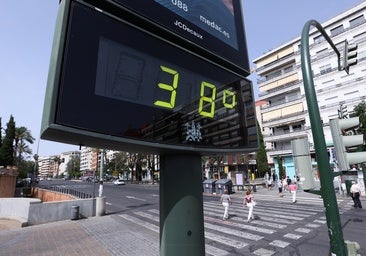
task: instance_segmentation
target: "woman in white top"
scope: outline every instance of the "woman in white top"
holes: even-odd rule
[[[231,199],[229,193],[228,195],[228,190],[224,189],[224,195],[223,193],[220,199],[220,203],[224,206],[225,210],[224,213],[223,220],[227,220],[229,216],[228,212],[229,210],[229,206],[231,203]]]

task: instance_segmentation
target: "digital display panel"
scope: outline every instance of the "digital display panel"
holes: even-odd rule
[[[160,108],[176,112],[184,112],[188,104],[189,108],[195,107],[196,115],[217,119],[217,108],[224,108],[229,112],[237,111],[238,97],[241,93],[237,91],[240,86],[236,85],[231,86],[220,84],[223,83],[203,76],[198,73],[168,61],[148,54],[143,50],[135,49],[108,39],[101,36],[99,43],[97,71],[95,91],[97,95],[108,97],[119,100],[128,101],[132,103],[137,103],[147,106]]]
[[[138,28],[122,20],[96,10],[76,1],[71,1],[69,15],[61,31],[65,36],[60,48],[63,54],[57,54],[61,64],[55,72],[56,76],[48,86],[48,90],[54,91],[55,113],[45,118],[49,122],[43,127],[41,137],[67,143],[122,150],[141,149],[145,151],[158,152],[173,150],[196,151],[203,153],[250,151],[257,147],[257,130],[251,84],[248,80],[203,59],[160,38]]]
[[[120,0],[110,0],[142,16],[168,30],[199,46],[201,50],[210,52],[238,68],[242,70],[242,74],[246,76],[250,74],[246,41],[243,21],[241,0],[146,0],[142,1]]]

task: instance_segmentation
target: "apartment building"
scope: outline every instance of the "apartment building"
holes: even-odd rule
[[[78,151],[70,151],[68,152],[64,152],[59,155],[46,156],[38,158],[38,176],[44,178],[48,177],[50,178],[55,177],[59,177],[65,175],[66,175],[67,164],[73,156],[80,156],[80,152]]]
[[[38,160],[38,176],[44,178],[49,177],[53,177],[56,172],[56,167],[53,160],[54,158],[54,156],[48,156],[44,157],[39,157]]]
[[[92,148],[88,147],[83,147],[81,148],[80,161],[80,170],[83,174],[84,171],[92,170],[96,170],[96,166],[95,161],[91,161],[94,157],[95,153],[94,153]],[[93,164],[94,162],[94,166]]]
[[[265,143],[267,147],[268,158],[273,160],[272,164],[278,174],[277,159],[281,158],[287,174],[292,178],[295,174],[295,170],[291,147],[291,141],[298,138],[307,138],[309,142],[314,169],[316,171],[316,164],[311,127],[304,89],[301,67],[301,36],[298,37],[258,57],[254,61],[258,78],[260,109],[260,122]],[[311,61],[315,88],[327,146],[329,151],[330,161],[334,159],[333,144],[329,126],[329,119],[338,118],[338,110],[341,105],[347,106],[348,112],[352,111],[353,107],[366,99],[366,22],[365,18],[366,12],[366,1],[352,8],[321,24],[343,57],[344,41],[358,45],[358,64],[351,67],[349,75],[344,71],[338,71],[338,63],[336,54],[329,44],[315,27],[310,31],[309,38]]]

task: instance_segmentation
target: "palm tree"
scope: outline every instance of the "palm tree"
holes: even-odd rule
[[[20,127],[16,127],[15,130],[15,135],[14,140],[15,144],[14,149],[14,157],[16,158],[18,163],[22,158],[22,154],[24,153],[28,154],[32,154],[32,152],[30,148],[26,145],[26,142],[33,144],[35,140],[35,139],[31,134],[31,133],[26,127],[22,126]]]
[[[56,178],[58,178],[59,171],[59,167],[62,162],[62,158],[61,160],[60,156],[55,156],[53,159],[53,161],[56,165]]]

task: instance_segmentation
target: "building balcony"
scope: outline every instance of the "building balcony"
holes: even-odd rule
[[[308,137],[308,132],[310,129],[310,127],[305,127],[307,128],[298,129],[291,131],[286,131],[276,132],[276,134],[269,134],[267,135],[263,134],[263,138],[266,143],[269,142],[288,141],[292,141],[290,140],[301,138]]]
[[[257,81],[257,85],[261,88],[266,87],[266,86],[275,82],[277,82],[277,83],[283,79],[284,79],[294,74],[297,74],[300,67],[300,65],[294,65],[294,66],[286,70],[279,70],[277,75],[274,75],[270,77],[267,77],[263,76],[258,78]],[[289,82],[291,82],[290,80]]]
[[[261,108],[261,112],[264,113],[279,109],[287,107],[293,105],[295,105],[304,101],[305,95],[302,95],[298,96],[294,96],[286,98],[285,100],[277,101],[267,105],[262,105]],[[267,100],[269,100],[268,98]]]
[[[293,53],[291,54],[286,56],[282,58],[276,60],[266,65],[260,67],[256,69],[257,74],[259,75],[267,73],[273,70],[288,64],[288,63],[295,62],[295,54]]]
[[[302,80],[298,80],[275,88],[267,91],[261,92],[259,94],[259,100],[266,100],[270,98],[274,97],[278,95],[286,94],[292,91],[300,90],[300,86],[302,85]]]
[[[297,123],[305,120],[305,116],[309,115],[308,114],[308,111],[301,111],[303,112],[299,112],[288,115],[279,116],[270,120],[262,121],[263,126],[266,127],[275,127],[283,125],[287,125],[293,123]]]
[[[267,149],[267,154],[268,152],[269,157],[274,158],[277,156],[288,155],[292,155],[292,151],[291,144],[289,147],[285,147],[273,149]]]

